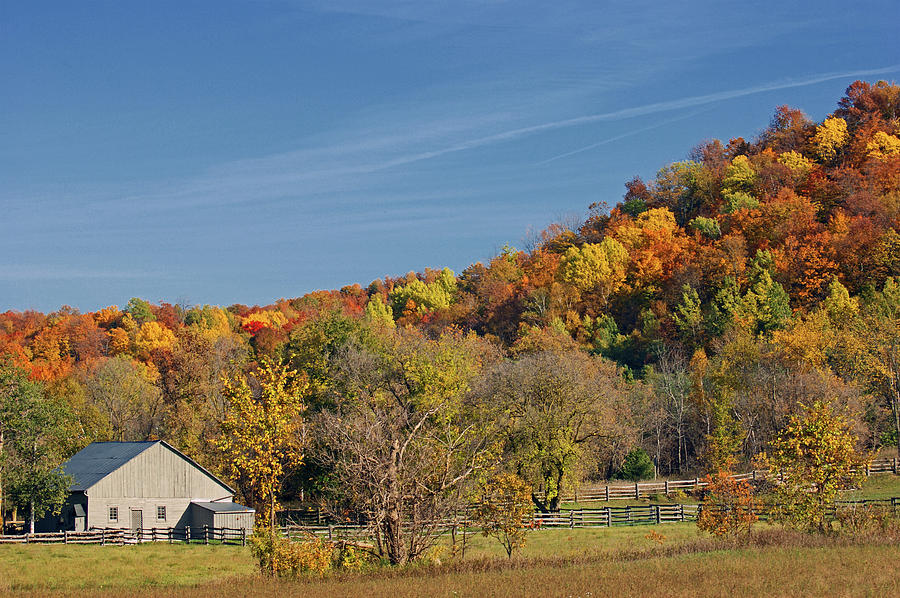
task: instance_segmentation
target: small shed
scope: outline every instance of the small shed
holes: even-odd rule
[[[252,530],[254,525],[255,515],[255,510],[251,508],[232,502],[204,502],[196,501],[191,503],[191,513],[192,527],[198,527],[207,526],[213,528],[243,529]]]

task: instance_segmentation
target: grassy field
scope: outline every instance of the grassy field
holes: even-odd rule
[[[642,596],[896,596],[900,591],[900,582],[896,570],[897,545],[869,545],[795,546],[756,546],[734,549],[664,550],[618,555],[585,555],[569,558],[519,558],[509,562],[504,559],[484,558],[452,563],[442,568],[426,567],[364,575],[340,575],[328,578],[292,581],[264,579],[252,573],[225,575],[198,582],[163,586],[146,582],[54,588],[42,585],[0,591],[17,596],[146,596],[152,598],[192,598],[230,596],[249,598],[288,596],[379,597],[403,598],[419,596],[474,597],[550,596],[585,597],[612,595],[623,598]],[[205,547],[206,555],[180,550],[181,568],[194,568],[197,574],[210,575],[209,563],[218,550]],[[140,547],[129,554],[136,560],[178,547]],[[99,577],[105,565],[98,561],[94,577]],[[179,578],[176,574],[170,574],[170,582]]]
[[[753,541],[743,546],[727,546],[710,539],[689,522],[657,526],[581,529],[544,529],[529,534],[527,546],[510,563],[495,540],[477,535],[468,537],[465,559],[450,556],[449,541],[442,543],[434,554],[444,565],[380,571],[368,576],[341,574],[324,580],[278,581],[259,578],[247,547],[152,544],[137,546],[0,545],[0,595],[109,596],[139,595],[186,598],[205,596],[370,596],[510,596],[533,595],[564,596],[621,596],[772,595],[887,596],[900,595],[896,561],[900,548],[896,540],[861,543],[780,532],[776,527],[758,523]],[[872,498],[900,495],[900,476],[873,476],[852,498]]]

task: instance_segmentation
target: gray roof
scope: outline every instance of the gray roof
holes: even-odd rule
[[[192,501],[192,504],[213,512],[255,512],[254,509],[232,502],[208,502]]]
[[[83,491],[88,489],[105,477],[159,441],[143,441],[139,442],[96,442],[89,445],[74,455],[62,466],[65,474],[71,476],[74,480],[69,490],[76,491]]]

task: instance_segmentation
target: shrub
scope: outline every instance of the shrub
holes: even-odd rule
[[[332,568],[334,549],[330,543],[321,538],[312,537],[306,541],[296,542],[275,533],[270,529],[262,528],[251,536],[250,545],[253,556],[257,559],[261,572],[268,575],[280,577],[295,577],[301,574],[315,574],[321,576]]]
[[[480,504],[475,508],[474,519],[482,529],[483,535],[496,538],[503,546],[509,558],[514,550],[521,548],[525,544],[527,531],[524,520],[530,519],[534,508],[530,495],[532,489],[525,481],[513,474],[501,474],[494,477],[485,484],[483,498]]]
[[[619,478],[634,481],[638,481],[652,478],[655,474],[655,468],[651,458],[643,448],[636,448],[629,452],[626,456],[622,467],[618,475]]]
[[[717,536],[730,536],[745,532],[749,534],[753,523],[757,520],[757,516],[754,512],[754,499],[752,486],[745,480],[737,480],[733,478],[729,470],[720,470],[715,476],[707,475],[705,479],[706,485],[706,497],[702,504],[697,521],[698,528]]]
[[[841,532],[849,534],[858,535],[877,533],[883,534],[892,531],[900,531],[900,519],[894,512],[892,507],[888,505],[859,504],[837,506],[835,513],[835,519],[839,523]]]

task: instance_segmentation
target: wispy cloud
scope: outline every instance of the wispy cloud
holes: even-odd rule
[[[51,280],[90,280],[158,278],[166,275],[161,272],[147,272],[132,270],[119,270],[72,268],[38,264],[22,265],[0,265],[0,281],[28,281]]]
[[[513,142],[563,129],[609,122],[617,122],[669,112],[714,105],[721,102],[763,93],[810,86],[836,80],[876,76],[900,71],[900,63],[879,68],[817,74],[795,79],[783,79],[746,87],[693,96],[510,128],[486,135],[468,136],[474,131],[499,127],[515,119],[515,115],[503,112],[467,117],[434,118],[422,115],[391,115],[388,125],[380,130],[360,129],[344,133],[345,139],[337,142],[334,137],[324,136],[320,142],[303,149],[222,164],[189,180],[172,184],[155,192],[126,196],[129,203],[152,209],[167,209],[175,205],[182,207],[255,203],[301,196],[313,202],[318,196],[323,202],[338,196],[348,197],[360,191],[377,195],[387,186],[384,174],[402,167],[484,147]],[[668,124],[692,115],[687,115],[639,128],[553,156],[538,164],[545,164]],[[405,192],[392,174],[389,183],[397,197],[408,197],[417,191]],[[110,201],[117,204],[121,197]]]

